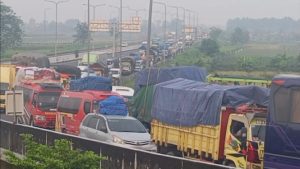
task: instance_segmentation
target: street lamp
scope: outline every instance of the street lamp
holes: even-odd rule
[[[166,42],[166,36],[167,32],[166,27],[167,24],[166,19],[167,8],[165,7],[167,7],[166,3],[160,2],[152,2],[158,4],[165,6],[164,7],[164,42]]]
[[[178,11],[179,7],[175,6],[168,6],[168,7],[177,9],[176,10],[176,43],[178,40],[178,19],[179,21],[178,15]]]
[[[69,0],[56,1],[48,0],[44,0],[47,2],[55,4],[56,12],[56,31],[55,35],[56,33],[55,38],[55,52],[56,62],[57,60],[57,23],[58,9],[58,5],[62,3],[66,2]]]
[[[138,16],[139,14],[139,12],[144,11],[145,13],[146,9],[132,9],[134,8],[127,7],[128,10],[135,11],[136,14],[134,15]]]
[[[47,17],[46,12],[52,8],[45,8],[44,11],[44,35],[46,35],[46,27]]]
[[[97,7],[104,6],[107,4],[100,4],[94,5],[90,4],[90,7],[93,7],[93,20],[95,20],[95,13],[97,12],[95,12]],[[88,4],[83,4],[85,6]]]

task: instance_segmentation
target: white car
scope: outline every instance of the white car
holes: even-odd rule
[[[112,91],[117,93],[124,97],[129,98],[133,97],[134,93],[134,89],[130,88],[131,87],[121,86],[112,86]]]
[[[158,147],[152,142],[150,134],[148,132],[141,122],[134,118],[129,116],[113,115],[104,115],[93,113],[88,113],[85,117],[80,125],[80,136],[109,143],[121,145],[127,147],[138,149],[143,149],[141,150],[156,152]]]
[[[121,75],[121,69],[117,68],[114,68],[110,69],[110,72],[113,78],[119,79]]]
[[[123,47],[127,47],[128,45],[128,43],[126,42],[122,42],[121,46]]]

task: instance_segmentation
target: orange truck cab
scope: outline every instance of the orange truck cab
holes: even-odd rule
[[[64,91],[59,99],[57,107],[58,114],[57,115],[56,131],[64,132],[67,133],[75,135],[79,135],[79,127],[81,122],[87,113],[95,112],[99,109],[98,106],[99,101],[101,101],[109,97],[110,96],[121,96],[115,92],[107,91],[84,90],[82,91]]]

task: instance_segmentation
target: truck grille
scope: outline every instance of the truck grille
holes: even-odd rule
[[[145,145],[150,144],[150,141],[126,141],[125,139],[124,143],[126,144],[135,145]]]

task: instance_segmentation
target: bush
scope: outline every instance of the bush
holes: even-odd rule
[[[89,151],[82,152],[82,151],[72,149],[72,144],[70,141],[63,139],[59,140],[55,140],[54,146],[49,146],[37,143],[33,139],[32,135],[24,134],[21,136],[24,142],[26,151],[24,158],[17,157],[13,152],[9,151],[5,152],[6,157],[7,155],[8,162],[14,165],[18,168],[23,169],[99,169],[99,163],[103,158],[97,155],[93,152]]]

